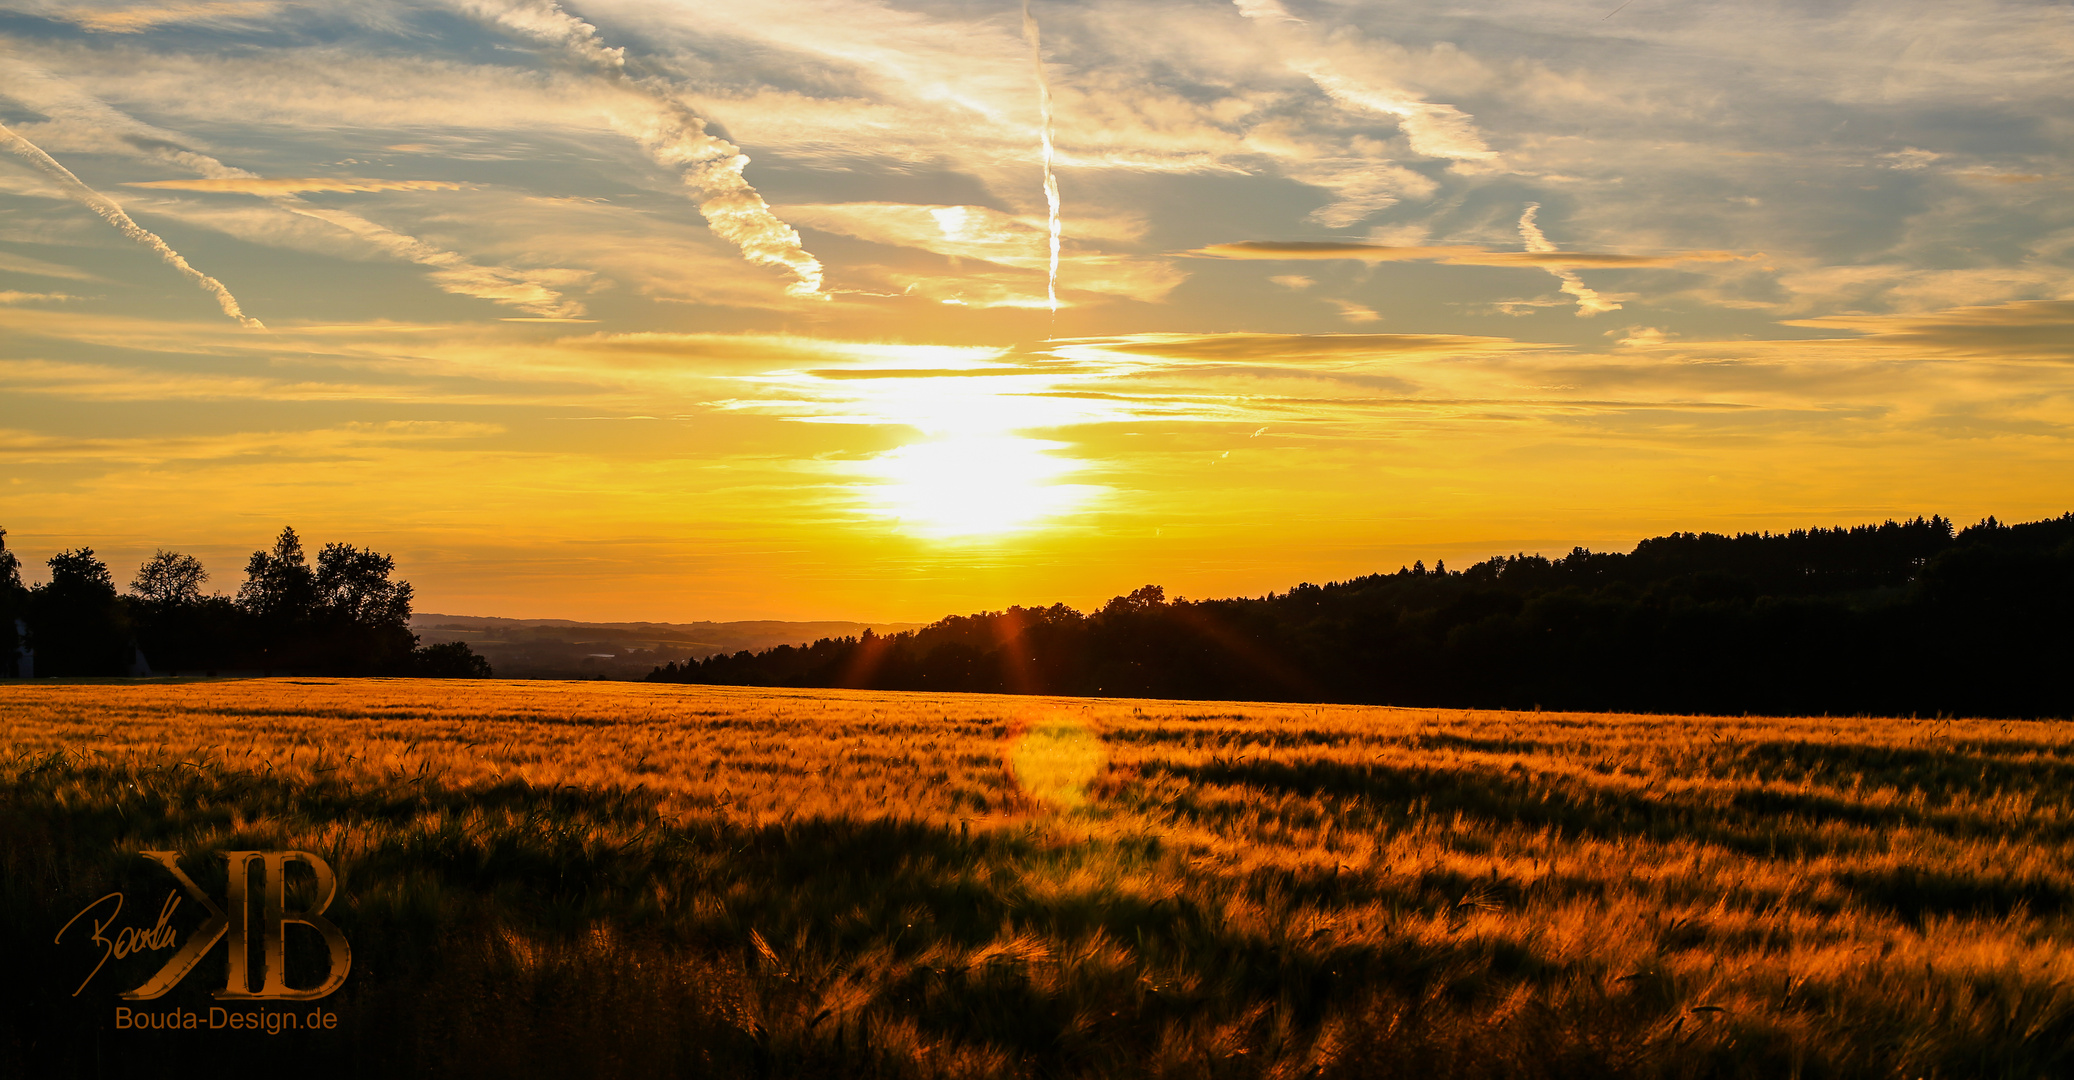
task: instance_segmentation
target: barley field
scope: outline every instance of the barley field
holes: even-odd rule
[[[121,1075],[190,1059],[292,1066],[297,1075],[1067,1077],[2061,1077],[2074,1074],[2074,730],[2070,722],[1642,716],[549,682],[276,679],[146,683],[0,684],[0,940],[12,962],[0,996],[0,1074]],[[69,997],[94,954],[52,936],[78,910],[114,889],[139,897],[123,924],[149,926],[169,880],[137,852],[174,849],[207,887],[213,851],[280,848],[318,852],[340,875],[329,917],[353,944],[352,975],[330,999],[336,1030],[286,1033],[110,1031],[113,996],[156,965],[111,971]],[[217,959],[154,1007],[208,1008]]]

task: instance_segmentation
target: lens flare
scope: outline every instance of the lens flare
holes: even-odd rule
[[[1088,789],[1108,759],[1098,735],[1084,722],[1071,714],[1059,713],[1034,722],[1015,742],[1008,758],[1017,780],[1029,795],[1066,811],[1086,803]]]

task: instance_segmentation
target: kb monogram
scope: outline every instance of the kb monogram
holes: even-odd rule
[[[208,917],[154,976],[120,997],[129,1001],[158,999],[180,983],[220,941],[228,940],[228,973],[225,987],[212,995],[219,1000],[312,1000],[328,996],[341,986],[351,968],[351,952],[343,933],[321,914],[336,897],[337,879],[327,862],[305,851],[233,851],[224,853],[229,859],[227,894],[220,906],[179,867],[175,851],[140,852],[170,872],[186,895],[202,907]],[[139,933],[125,930],[111,940],[105,934],[122,908],[122,893],[111,893],[85,908],[59,931],[58,939],[82,917],[113,899],[114,907],[105,920],[90,923],[93,941],[103,947],[102,961],[143,948],[159,948],[172,942],[167,922],[180,900],[170,895],[154,930]],[[291,924],[306,926],[318,932],[328,951],[328,974],[322,982],[306,989],[288,986],[285,956],[285,930]],[[250,974],[251,910],[248,882],[252,863],[261,863],[261,985],[254,991]],[[307,910],[293,911],[286,907],[285,871],[289,863],[305,863],[315,874],[317,899]]]

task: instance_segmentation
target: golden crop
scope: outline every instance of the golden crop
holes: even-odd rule
[[[2074,1069],[2074,726],[2064,722],[1670,717],[574,683],[277,679],[154,684],[0,685],[8,876],[67,898],[85,894],[136,849],[289,846],[322,852],[346,881],[340,916],[363,954],[425,965],[410,988],[355,974],[365,1009],[451,1018],[456,994],[526,1001],[524,986],[586,986],[641,1002],[535,1042],[477,1019],[476,1064],[577,1046],[598,1070],[919,1075],[2057,1075]],[[389,1029],[393,1061],[465,1069],[433,1044],[400,1019]],[[16,923],[70,914],[25,884],[7,897]],[[413,927],[448,934],[439,956],[412,961]],[[49,837],[68,827],[101,845],[83,853]]]

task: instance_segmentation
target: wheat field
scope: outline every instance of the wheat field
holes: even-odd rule
[[[140,850],[179,850],[197,868],[217,850],[288,848],[319,852],[341,876],[332,917],[354,945],[353,974],[328,1003],[343,1025],[241,1049],[289,1056],[301,1074],[1006,1077],[1620,1076],[2049,1077],[2074,1073],[2074,723],[2005,721],[1647,716],[547,682],[276,679],[0,685],[0,939],[26,972],[0,993],[0,1064],[56,1076],[204,1051],[191,1035],[108,1032],[102,1008],[57,987],[82,961],[48,939],[84,903],[149,878]]]

